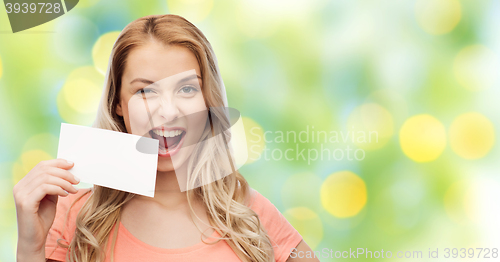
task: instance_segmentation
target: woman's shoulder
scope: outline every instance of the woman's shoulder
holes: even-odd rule
[[[271,243],[275,251],[275,257],[276,261],[286,261],[290,253],[290,250],[296,247],[302,239],[302,237],[298,231],[289,223],[285,217],[271,201],[265,197],[256,190],[251,188],[250,191],[250,201],[249,206],[258,216],[261,224],[267,233],[271,241]]]
[[[258,214],[261,220],[263,220],[263,218],[269,218],[271,219],[276,216],[281,214],[280,212],[272,202],[255,189],[254,189],[250,187],[250,189],[248,195],[248,205],[252,210]]]

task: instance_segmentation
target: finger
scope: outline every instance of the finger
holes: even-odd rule
[[[69,182],[74,184],[78,184],[80,181],[80,179],[72,174],[71,172],[60,168],[54,167],[48,167],[45,172],[51,175],[64,179]]]
[[[31,180],[23,189],[26,195],[35,190],[44,184],[53,184],[58,185],[62,187],[67,191],[72,193],[76,193],[78,191],[70,184],[72,181],[76,181],[73,175],[69,171],[62,169],[48,166],[44,166],[43,171],[36,174],[36,176],[31,178]],[[66,183],[61,182],[65,181]]]
[[[36,167],[31,170],[23,179],[23,186],[32,190],[37,187],[40,183],[39,179],[42,173],[46,173],[50,169],[54,168],[65,169],[70,169],[75,165],[63,159],[53,159],[39,162]],[[77,177],[71,180],[79,180]]]
[[[71,169],[74,165],[74,163],[70,161],[64,159],[58,158],[59,159],[54,159],[43,161],[40,162],[41,165],[45,165],[49,166],[56,167],[68,170],[69,169]]]
[[[34,191],[42,184],[47,180],[47,175],[57,176],[76,184],[79,182],[79,179],[74,176],[68,171],[63,168],[70,169],[75,164],[70,163],[63,159],[54,159],[52,160],[42,161],[24,177],[16,184],[15,189],[14,195],[16,198],[23,199],[19,201],[25,202],[27,195]],[[72,192],[77,192],[78,190],[72,187],[68,187],[68,185],[64,185],[68,189],[65,191]],[[69,194],[68,193],[63,193],[59,195],[65,196]],[[50,172],[51,174],[47,174]]]
[[[68,194],[64,189],[59,186],[50,184],[42,184],[34,190],[27,196],[24,204],[23,205],[24,207],[29,208],[37,211],[41,200],[47,195],[52,195],[67,196]]]
[[[44,184],[56,185],[62,188],[66,191],[72,193],[77,193],[78,191],[78,189],[74,187],[71,183],[64,179],[56,176],[47,176],[47,177]]]

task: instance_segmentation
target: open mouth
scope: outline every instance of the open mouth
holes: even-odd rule
[[[161,156],[167,157],[174,154],[181,148],[186,132],[184,129],[165,130],[161,128],[156,128],[149,131],[149,133],[153,139],[159,140],[159,147],[158,154]]]

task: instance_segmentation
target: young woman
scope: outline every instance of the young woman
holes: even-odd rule
[[[217,166],[223,153],[220,139],[210,139],[186,153],[176,153],[176,161],[172,160],[177,142],[173,146],[160,143],[154,199],[147,197],[96,185],[90,189],[75,189],[72,185],[80,181],[67,170],[78,164],[61,159],[42,161],[27,174],[14,188],[18,227],[17,261],[77,261],[82,262],[101,261],[298,261],[306,259],[288,257],[293,249],[295,253],[311,251],[300,235],[265,197],[249,187],[246,181],[237,171],[213,180],[221,169]],[[183,141],[202,140],[211,133],[207,118],[202,119],[204,129],[197,132],[187,116],[207,108],[227,106],[224,88],[213,51],[208,41],[199,29],[182,17],[173,15],[156,15],[141,18],[132,22],[122,31],[113,48],[104,91],[94,127],[135,134],[145,135],[138,123],[152,121],[168,128],[171,122],[179,129],[174,131]],[[182,85],[168,89],[164,94],[162,107],[150,107],[151,118],[138,117],[135,101],[146,100],[149,93],[155,93],[147,88],[161,80],[184,75],[195,75]],[[201,184],[180,190],[176,171],[185,167],[194,178]],[[154,138],[158,133],[151,129],[147,134]]]

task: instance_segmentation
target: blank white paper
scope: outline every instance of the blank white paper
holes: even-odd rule
[[[148,152],[153,152],[158,149],[159,141],[151,138],[146,138],[136,135],[108,130],[70,124],[62,123],[60,133],[57,158],[62,158],[74,162],[74,167],[68,171],[76,176],[83,182],[102,186],[151,197],[154,197],[157,167],[158,154],[148,154],[142,153],[137,150],[137,143],[141,138],[141,146]]]

